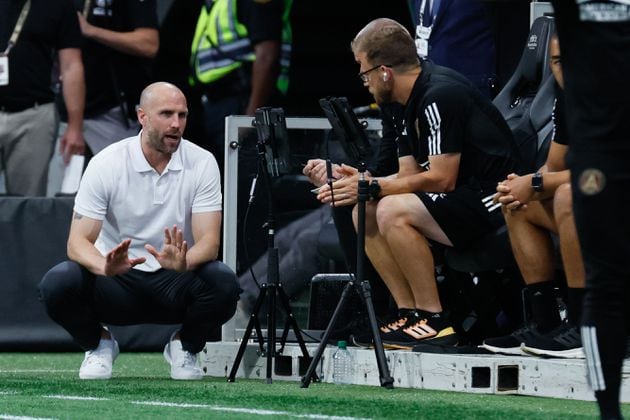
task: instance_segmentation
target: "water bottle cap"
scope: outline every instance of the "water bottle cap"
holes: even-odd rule
[[[347,345],[345,340],[341,340],[339,341],[338,342],[338,348],[344,349],[348,346]]]

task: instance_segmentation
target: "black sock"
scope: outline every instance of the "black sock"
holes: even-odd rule
[[[527,286],[528,295],[531,309],[531,316],[539,332],[544,333],[550,331],[561,323],[554,285],[552,281],[542,281],[544,282],[535,283]]]
[[[405,317],[409,319],[411,317],[416,317],[417,315],[416,310],[412,308],[399,308],[398,311],[398,316],[401,317]]]
[[[431,312],[419,309],[415,309],[420,319],[426,319],[432,328],[438,331],[446,326],[447,322],[446,317],[443,312]]]
[[[583,288],[568,288],[567,305],[567,316],[568,322],[572,325],[579,326],[581,321],[582,313],[582,308],[585,289]]]

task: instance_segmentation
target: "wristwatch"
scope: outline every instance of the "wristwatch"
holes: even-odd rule
[[[369,195],[371,200],[377,200],[381,191],[381,187],[377,180],[376,179],[372,179],[371,183],[369,185]]]
[[[544,189],[543,178],[543,174],[539,172],[537,172],[532,176],[532,180],[531,181],[532,187],[535,192],[542,192]]]

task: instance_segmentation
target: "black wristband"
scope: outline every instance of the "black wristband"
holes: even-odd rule
[[[372,179],[371,183],[369,185],[369,195],[371,200],[377,200],[379,197],[381,191],[381,187],[377,180],[376,179]]]

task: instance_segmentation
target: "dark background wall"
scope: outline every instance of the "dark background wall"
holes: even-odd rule
[[[356,77],[358,71],[348,45],[356,33],[369,21],[378,17],[389,17],[397,20],[412,30],[408,2],[403,0],[294,0],[291,16],[294,37],[290,88],[284,112],[289,116],[323,116],[317,102],[319,98],[331,95],[348,97],[351,104],[357,106],[369,104],[372,98]],[[168,80],[178,85],[188,94],[191,113],[187,137],[194,140],[196,127],[195,95],[188,88],[187,81],[190,49],[190,45],[202,0],[158,0],[163,19],[161,29],[161,45],[155,65],[155,77],[159,80]],[[497,71],[499,87],[503,85],[512,72],[518,61],[528,32],[529,22],[529,0],[488,1],[497,34],[497,44],[498,60]]]

